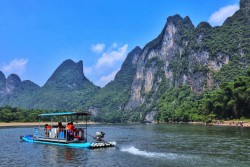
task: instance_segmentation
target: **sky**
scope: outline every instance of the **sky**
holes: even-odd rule
[[[71,59],[76,62],[83,60],[84,74],[90,81],[97,85],[102,87],[112,80],[120,68],[127,55],[134,47],[139,46],[142,48],[149,42],[158,36],[163,28],[168,17],[179,13],[182,17],[189,16],[195,27],[202,21],[207,21],[213,26],[218,26],[222,25],[225,19],[230,16],[239,9],[239,0],[152,0],[76,0],[72,1],[64,0],[0,0],[0,70],[5,74],[6,78],[12,73],[18,74],[21,80],[30,80],[41,86],[43,86],[52,74],[61,63],[67,59]]]

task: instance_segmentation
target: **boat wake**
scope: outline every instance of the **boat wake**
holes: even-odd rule
[[[122,148],[121,151],[130,153],[136,155],[152,158],[157,158],[172,159],[187,158],[186,156],[182,155],[180,155],[172,153],[162,153],[152,152],[142,151],[138,149],[133,146],[132,146],[128,148]]]

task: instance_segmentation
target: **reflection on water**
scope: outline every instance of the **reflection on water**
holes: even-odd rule
[[[117,141],[119,149],[113,148],[93,149],[95,150],[76,148],[70,148],[62,146],[58,146],[24,142],[20,141],[19,136],[32,133],[34,128],[1,128],[0,131],[0,162],[0,166],[99,166],[159,166],[245,166],[249,166],[250,162],[250,132],[250,128],[230,127],[213,127],[199,126],[177,125],[89,125],[88,133],[93,134],[97,131],[103,131],[106,133],[105,140]]]
[[[66,149],[62,152],[64,152],[64,157],[66,161],[68,161],[72,160],[72,158],[74,154],[73,155],[73,150],[66,148],[68,149]]]

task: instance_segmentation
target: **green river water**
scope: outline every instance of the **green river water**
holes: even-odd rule
[[[22,135],[33,133],[33,127],[0,128],[0,166],[52,166],[96,166],[100,167],[105,166],[143,167],[150,166],[174,167],[199,166],[212,166],[210,167],[223,166],[250,166],[250,128],[242,127],[197,126],[191,125],[173,125],[165,124],[159,125],[153,124],[119,125],[121,124],[101,125],[90,125],[88,128],[88,133],[94,135],[96,131],[104,131],[106,134],[105,139],[109,141],[116,141],[118,148],[88,149],[70,148],[62,146],[57,146],[23,142],[18,138]],[[89,137],[89,141],[93,140]]]

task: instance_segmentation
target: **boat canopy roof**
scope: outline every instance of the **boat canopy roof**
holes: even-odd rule
[[[38,117],[51,116],[70,116],[74,115],[81,116],[87,116],[92,114],[85,112],[54,112],[56,113],[51,113],[39,114]]]

